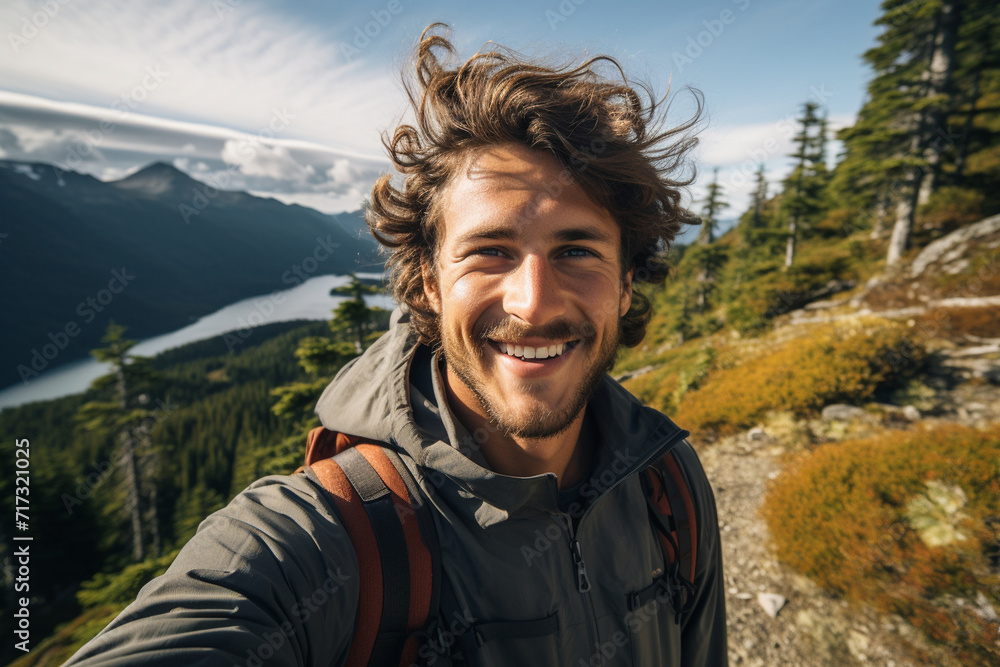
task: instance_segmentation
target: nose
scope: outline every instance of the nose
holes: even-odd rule
[[[563,315],[567,310],[562,288],[556,272],[545,257],[534,254],[527,254],[506,281],[504,299],[504,308],[507,313],[530,325],[543,325]]]

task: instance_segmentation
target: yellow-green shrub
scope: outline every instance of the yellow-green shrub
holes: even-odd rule
[[[699,341],[693,341],[661,354],[650,365],[658,366],[653,370],[642,374],[623,382],[623,386],[645,404],[670,415],[675,414],[678,401],[688,391],[698,386],[714,359],[714,348]]]
[[[686,394],[678,407],[678,421],[691,429],[709,428],[724,431],[752,425],[769,411],[778,410],[804,414],[834,402],[860,403],[869,398],[877,388],[922,363],[924,351],[909,328],[893,322],[869,319],[846,324],[817,327],[770,350],[742,360],[735,351],[721,355],[733,363],[722,363],[710,373],[699,389]]]
[[[779,558],[828,589],[848,599],[871,604],[883,612],[900,614],[935,640],[956,644],[964,664],[997,664],[1000,659],[1000,626],[975,613],[980,592],[994,609],[1000,606],[1000,573],[996,564],[1000,537],[1000,424],[985,431],[956,426],[916,431],[896,431],[868,439],[827,444],[798,458],[771,484],[762,509]],[[919,503],[927,504],[932,488],[961,489],[965,503],[950,515],[955,531],[965,538],[929,547],[911,510]]]

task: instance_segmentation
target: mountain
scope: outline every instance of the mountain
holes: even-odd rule
[[[5,288],[0,295],[0,310],[5,314],[4,345],[0,350],[0,387],[87,355],[99,342],[109,318],[127,326],[130,338],[143,338],[174,330],[234,301],[294,286],[316,275],[382,270],[373,243],[354,232],[363,216],[360,212],[329,216],[308,208],[239,192],[219,190],[192,178],[168,164],[155,163],[119,181],[106,182],[47,164],[0,161],[0,242]]]

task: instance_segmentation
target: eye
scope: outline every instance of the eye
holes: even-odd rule
[[[596,257],[597,255],[595,252],[588,248],[582,247],[572,247],[563,251],[562,255],[569,257]]]
[[[474,249],[471,253],[473,255],[477,255],[491,257],[500,257],[505,256],[505,253],[500,249],[496,247],[483,247]]]

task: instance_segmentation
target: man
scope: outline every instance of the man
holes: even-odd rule
[[[686,219],[672,175],[692,141],[683,137],[690,124],[664,133],[654,133],[655,103],[645,108],[632,88],[597,77],[594,60],[570,71],[543,68],[501,51],[480,54],[453,71],[437,58],[452,45],[431,30],[420,40],[416,85],[409,88],[417,125],[400,127],[387,143],[394,164],[409,177],[400,189],[384,176],[373,188],[368,224],[387,249],[398,310],[390,332],[338,374],[318,402],[317,412],[326,429],[387,444],[401,456],[433,511],[446,590],[437,612],[451,638],[420,654],[430,664],[494,665],[724,665],[727,660],[723,582],[718,528],[711,489],[684,433],[662,414],[642,406],[607,375],[620,345],[636,345],[643,337],[650,310],[637,285],[664,280],[663,251]],[[146,585],[136,602],[76,656],[70,664],[341,665],[348,659],[364,584],[352,542],[314,477],[300,474],[262,479],[206,520],[165,575]],[[640,607],[630,604],[664,577],[664,555],[648,515],[642,472],[671,451],[689,485],[698,532],[696,571],[684,610],[659,597]]]

